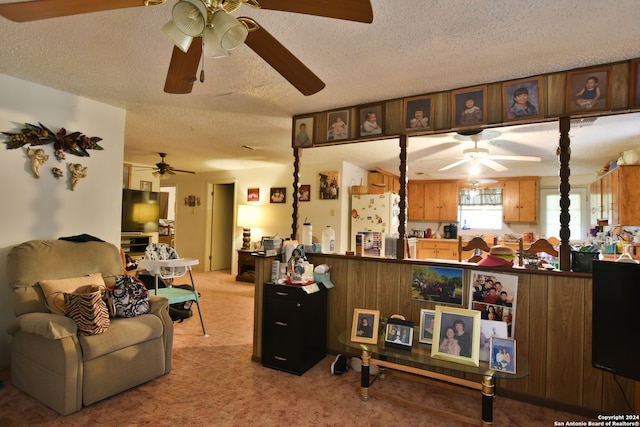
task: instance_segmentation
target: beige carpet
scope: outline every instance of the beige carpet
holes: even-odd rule
[[[330,366],[335,357],[329,356],[301,377],[266,368],[251,360],[253,324],[253,285],[236,281],[228,272],[195,273],[196,283],[200,291],[205,321],[210,337],[204,339],[197,315],[181,323],[176,323],[173,362],[173,371],[168,375],[64,417],[60,416],[12,386],[8,372],[0,373],[5,385],[0,391],[0,426],[86,426],[91,425],[120,426],[347,426],[450,426],[464,425],[448,419],[375,398],[365,402],[359,398],[359,375],[351,370],[340,376],[330,375]],[[375,385],[438,408],[449,408],[469,416],[480,416],[480,399],[478,395],[471,396],[455,391],[390,378]],[[585,418],[498,397],[495,404],[494,426],[553,426],[555,421],[577,421]]]

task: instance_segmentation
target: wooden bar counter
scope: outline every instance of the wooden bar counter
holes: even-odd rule
[[[493,268],[481,267],[476,264],[451,261],[435,261],[403,260],[320,254],[308,254],[309,261],[314,265],[327,264],[331,267],[330,274],[335,287],[328,292],[327,351],[333,354],[349,354],[347,347],[338,340],[340,333],[350,330],[354,308],[379,309],[382,318],[398,313],[419,325],[420,309],[434,309],[435,303],[411,299],[411,277],[412,265],[431,265],[463,268],[465,288],[469,282],[472,269],[518,276],[518,288],[515,324],[515,338],[517,342],[517,357],[526,356],[529,364],[529,375],[522,379],[498,380],[500,394],[515,399],[592,417],[605,413],[614,414],[639,413],[637,398],[634,412],[626,407],[624,396],[610,373],[592,367],[591,358],[592,302],[592,285],[590,273],[532,270],[521,268]],[[256,276],[253,360],[261,361],[262,305],[264,283],[270,281],[271,263],[276,257],[260,257],[256,257]],[[635,382],[622,377],[617,377],[627,398],[634,405]],[[468,308],[469,295],[465,289],[463,307]]]

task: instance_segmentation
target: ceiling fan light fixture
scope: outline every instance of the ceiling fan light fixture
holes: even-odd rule
[[[205,4],[199,0],[182,0],[175,4],[172,10],[172,14],[173,20],[176,26],[180,31],[189,36],[194,37],[201,35],[205,27],[207,16],[207,10]]]
[[[476,163],[474,162],[470,169],[470,174],[475,177],[475,176],[479,175],[481,171],[480,166]]]
[[[229,56],[230,52],[222,47],[218,33],[213,29],[215,28],[206,27],[203,34],[203,54],[205,58],[221,58]]]
[[[169,20],[160,30],[179,48],[184,52],[187,53],[190,47],[194,37],[189,36],[178,29],[173,20]]]
[[[223,9],[220,8],[214,12],[211,23],[213,28],[217,33],[220,40],[220,44],[223,49],[232,50],[242,45],[246,40],[248,33],[247,27]]]

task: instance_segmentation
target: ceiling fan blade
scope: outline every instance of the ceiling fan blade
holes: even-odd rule
[[[259,0],[260,8],[265,9],[298,13],[366,23],[373,22],[373,14],[370,0]]]
[[[107,1],[103,0],[34,0],[34,1],[0,4],[0,14],[6,18],[15,22],[25,22],[81,14],[104,11],[142,6],[146,6],[144,0],[111,0]],[[159,4],[164,2],[149,2],[149,5]]]
[[[439,171],[443,171],[448,170],[455,167],[468,162],[471,161],[471,158],[463,158],[463,159],[448,165],[438,170]]]
[[[307,96],[317,93],[325,87],[325,83],[321,80],[288,50],[269,33],[260,26],[256,30],[250,31],[245,42],[247,45],[303,94]]]
[[[494,160],[502,160],[525,161],[530,161],[537,162],[541,161],[541,158],[536,156],[530,156],[508,155],[490,155],[486,157]]]
[[[508,168],[490,159],[486,158],[478,158],[478,161],[492,169],[497,172],[499,172],[506,171]]]
[[[182,170],[177,169],[173,168],[170,169],[171,173],[177,172],[184,173],[195,174],[195,172],[194,171]]]
[[[165,83],[164,92],[174,94],[186,94],[191,93],[193,87],[193,83],[197,80],[196,75],[202,52],[202,37],[194,38],[188,51],[185,53],[178,47],[174,46],[167,76]]]

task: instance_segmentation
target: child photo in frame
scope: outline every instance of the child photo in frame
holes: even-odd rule
[[[343,110],[339,111],[329,112],[327,118],[328,121],[327,138],[330,141],[346,139],[349,137],[349,110]]]
[[[428,344],[432,344],[435,322],[435,310],[427,309],[421,309],[420,322],[420,331],[419,342]]]
[[[413,332],[414,324],[413,322],[395,318],[389,318],[387,322],[385,334],[385,345],[405,349],[411,349],[413,344]]]
[[[354,309],[354,313],[353,318],[351,334],[350,338],[352,342],[356,342],[373,344],[377,344],[378,333],[380,314],[379,310]]]
[[[359,111],[359,120],[360,136],[380,135],[383,134],[384,113],[382,102],[361,107]]]
[[[567,76],[567,103],[566,108],[568,113],[575,112],[587,112],[594,111],[609,110],[611,101],[610,92],[611,82],[610,84],[611,67],[603,67],[586,70],[569,72]]]
[[[473,366],[479,366],[480,330],[480,312],[472,310],[450,307],[440,306],[436,306],[435,313],[435,325],[433,338],[434,342],[431,348],[431,357]]]
[[[453,115],[452,120],[454,127],[463,127],[481,125],[487,123],[486,115],[484,111],[487,95],[486,90],[486,86],[477,86],[479,87],[468,88],[460,90],[456,90],[452,92],[453,102],[453,106],[452,111]]]
[[[314,128],[314,120],[313,116],[304,117],[294,118],[293,136],[293,140],[292,145],[294,148],[301,147],[309,147],[313,146]]]
[[[543,103],[544,97],[539,96],[543,93],[542,82],[542,77],[536,77],[534,78],[524,79],[503,83],[503,101],[504,121],[510,121],[540,117],[543,115]]]
[[[516,343],[515,339],[494,337],[491,338],[490,345],[490,366],[493,370],[515,374],[516,372]]]
[[[409,132],[416,131],[432,130],[433,115],[432,100],[432,96],[420,96],[418,97],[408,98],[404,100],[405,131]]]

